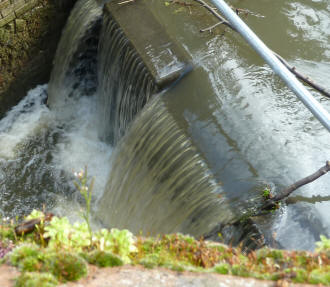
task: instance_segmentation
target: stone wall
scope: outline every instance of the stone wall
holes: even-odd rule
[[[52,62],[61,33],[67,18],[75,0],[0,0],[0,119],[7,110],[25,96],[26,92],[38,84],[46,83],[49,79],[50,74],[52,67]]]
[[[30,11],[39,4],[39,0],[0,0],[0,28],[13,21],[23,15],[27,12]]]

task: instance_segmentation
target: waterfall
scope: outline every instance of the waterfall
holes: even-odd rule
[[[104,18],[103,28],[100,36],[98,77],[99,83],[98,91],[99,119],[98,129],[101,138],[106,141],[115,144],[123,135],[128,125],[132,120],[136,114],[145,104],[152,95],[157,89],[156,84],[142,60],[122,31],[114,19],[107,15]]]
[[[48,88],[48,104],[53,109],[59,109],[66,106],[70,98],[78,97],[82,93],[92,94],[96,88],[96,62],[95,58],[97,53],[98,37],[100,26],[100,21],[102,13],[102,7],[94,0],[79,0],[76,3],[69,17],[66,25],[63,31],[61,39],[57,49],[53,68]]]
[[[98,216],[104,225],[130,229],[136,233],[140,231],[151,234],[175,232],[181,232],[199,236],[211,230],[220,220],[224,223],[230,223],[237,219],[234,212],[230,208],[223,190],[215,180],[207,165],[190,140],[182,131],[167,109],[166,102],[161,94],[153,98],[136,118],[126,134],[118,144],[111,161],[112,167],[106,188],[98,208]]]

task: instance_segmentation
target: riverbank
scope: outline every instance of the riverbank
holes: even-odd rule
[[[276,286],[289,287],[299,287],[316,286],[308,284],[296,284],[285,281],[280,281],[276,282],[228,275],[198,273],[186,272],[176,272],[163,268],[147,269],[141,266],[135,266],[127,265],[122,267],[100,268],[90,265],[88,276],[76,282],[71,282],[60,285],[60,287],[97,287],[101,286],[106,287],[137,287],[135,286],[151,287],[155,286],[162,287],[168,287],[177,286],[184,287],[193,286],[197,287],[201,286],[206,287],[244,287],[248,286],[261,287],[272,287]],[[3,287],[14,287],[15,280],[19,273],[17,269],[7,265],[2,265],[0,268],[0,285]]]
[[[164,235],[153,238],[147,237],[135,236],[127,230],[113,229],[109,230],[103,229],[91,232],[88,221],[71,225],[66,217],[61,218],[48,216],[42,217],[40,212],[35,212],[28,217],[28,221],[22,226],[15,228],[11,225],[2,225],[0,229],[0,238],[4,257],[1,262],[6,265],[1,268],[12,275],[4,279],[11,283],[16,276],[15,285],[7,285],[17,287],[58,286],[98,286],[102,283],[107,282],[105,286],[161,286],[222,286],[246,286],[246,280],[240,277],[251,278],[251,286],[294,286],[289,284],[299,283],[325,285],[330,285],[330,257],[329,240],[323,237],[315,252],[279,250],[264,248],[246,253],[239,248],[235,248],[218,243],[202,240],[197,240],[191,237],[180,234]],[[20,273],[13,269],[8,269],[9,265],[17,267]],[[226,285],[222,282],[232,282]],[[71,281],[79,283],[66,283]],[[59,285],[64,283],[68,285]]]

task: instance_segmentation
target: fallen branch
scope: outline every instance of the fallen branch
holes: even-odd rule
[[[292,66],[282,57],[273,51],[272,51],[275,56],[279,59],[286,68],[300,80],[319,92],[323,95],[328,98],[330,98],[330,92],[327,91],[327,89],[318,84],[313,80],[307,76],[296,70],[296,67]],[[203,0],[193,0],[200,4],[210,12],[218,19],[220,20],[220,22],[210,27],[203,29],[199,31],[202,32],[210,31],[217,26],[223,24],[230,28],[236,32],[238,31],[223,17],[212,7],[209,5]],[[240,12],[240,9],[236,9],[236,13]]]
[[[320,195],[309,197],[301,196],[297,195],[299,196],[294,196],[290,197],[285,200],[286,205],[294,204],[300,202],[304,202],[313,204],[318,203],[329,201],[330,201],[330,195],[326,196],[322,196]]]
[[[268,199],[263,205],[262,204],[261,210],[268,210],[274,207],[278,203],[289,196],[292,192],[305,185],[314,181],[320,177],[324,175],[330,171],[330,161],[327,161],[326,164],[317,171],[309,176],[306,177],[300,180],[289,186],[273,197]]]
[[[220,25],[224,23],[223,21],[221,22],[219,22],[213,25],[206,28],[200,30],[200,32],[204,32],[209,31],[210,32],[215,28]]]
[[[273,51],[272,51],[274,54],[296,77],[310,86],[325,96],[329,98],[330,98],[330,92],[329,92],[323,87],[316,83],[311,79],[307,76],[303,75],[303,74],[296,70],[296,67],[292,66],[284,59],[279,55]]]
[[[195,1],[202,5],[204,7],[210,12],[223,23],[220,24],[223,24],[229,27],[233,30],[236,31],[236,29],[223,17],[216,11],[216,9],[207,4],[205,1],[201,0],[193,0]]]

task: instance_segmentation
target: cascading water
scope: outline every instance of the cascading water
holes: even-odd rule
[[[120,27],[108,14],[104,19],[99,50],[99,66],[98,73],[99,85],[98,89],[99,119],[98,129],[101,138],[109,143],[116,144],[123,135],[128,125],[134,117],[142,108],[151,96],[158,89],[149,72],[138,54],[134,49]]]
[[[82,92],[85,94],[92,94],[96,88],[96,57],[98,41],[98,35],[100,27],[100,23],[102,12],[102,7],[98,4],[96,0],[79,0],[75,5],[70,15],[58,46],[48,88],[48,104],[53,109],[57,108],[59,110],[67,105],[69,100],[76,97],[79,97]]]
[[[75,216],[76,195],[73,188],[74,173],[88,165],[89,174],[95,177],[96,183],[94,194],[95,198],[103,192],[106,176],[110,170],[108,162],[113,148],[99,141],[95,128],[97,111],[95,102],[96,78],[96,59],[98,39],[102,9],[94,0],[79,0],[75,6],[65,28],[58,48],[50,83],[31,90],[23,101],[6,114],[0,123],[0,214],[13,218],[26,214],[33,208],[43,209],[43,205],[60,213]],[[51,111],[46,105],[48,92],[48,102],[52,107]]]
[[[231,207],[221,187],[217,183],[202,157],[198,153],[187,136],[182,131],[168,111],[162,95],[157,95],[135,120],[127,134],[118,145],[116,152],[112,157],[112,168],[105,192],[99,204],[98,214],[104,224],[129,229],[137,233],[141,231],[152,234],[163,233],[182,232],[200,236],[209,231],[218,223],[220,218],[223,223],[232,223],[238,219]]]

